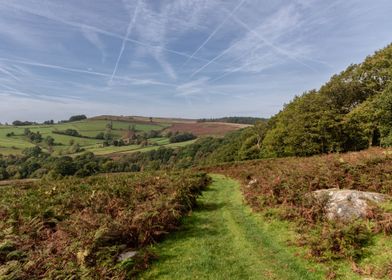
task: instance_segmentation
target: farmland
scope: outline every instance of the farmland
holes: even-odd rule
[[[158,118],[151,120],[147,118],[137,117],[125,117],[104,116],[73,122],[45,125],[11,126],[0,125],[0,154],[6,155],[15,154],[19,154],[26,148],[30,148],[36,145],[27,139],[24,134],[25,129],[29,129],[33,134],[39,132],[43,138],[50,136],[54,139],[54,144],[50,149],[54,155],[78,154],[79,151],[71,151],[71,146],[76,144],[80,147],[80,151],[87,151],[92,152],[98,155],[118,155],[135,152],[142,152],[156,149],[162,146],[169,147],[178,147],[193,143],[195,141],[189,141],[178,143],[170,143],[169,138],[165,136],[169,131],[174,132],[187,132],[194,133],[198,136],[221,136],[227,132],[239,129],[242,125],[230,124],[221,124],[217,123],[209,124],[199,124],[194,120],[187,120]],[[107,132],[107,127],[110,123],[110,133],[114,139],[120,139],[126,137],[128,130],[132,127],[138,135],[155,131],[160,132],[162,136],[153,137],[148,139],[148,145],[134,144],[119,146],[104,146],[104,139],[96,139],[97,135]],[[82,137],[67,135],[56,133],[58,131],[65,131],[71,129],[77,131]],[[47,146],[39,144],[44,150],[48,150]]]
[[[54,151],[57,152],[65,151],[69,148],[71,140],[80,145],[80,147],[88,151],[98,150],[102,145],[103,140],[97,139],[83,138],[57,134],[53,133],[54,131],[59,130],[74,129],[78,131],[81,135],[89,137],[95,137],[98,133],[105,132],[106,126],[108,122],[103,120],[86,120],[76,122],[60,124],[23,126],[18,127],[12,126],[0,126],[0,153],[5,154],[19,154],[25,148],[36,146],[28,141],[27,141],[23,135],[24,129],[27,128],[34,132],[39,132],[43,137],[50,136],[55,139]],[[144,124],[118,121],[113,123],[113,127],[111,133],[116,137],[121,138],[129,126],[133,124],[138,132],[147,132],[153,130],[160,130],[167,126],[164,124]],[[7,137],[7,133],[14,133],[14,136]],[[117,151],[114,146],[109,152]],[[105,155],[105,149],[100,153]],[[139,147],[133,147],[136,149]]]
[[[176,123],[166,129],[166,131],[177,132],[175,131],[186,132],[191,132],[198,136],[212,136],[221,137],[230,132],[243,128],[247,127],[250,125],[238,124],[234,124],[215,122],[201,122],[197,123]]]

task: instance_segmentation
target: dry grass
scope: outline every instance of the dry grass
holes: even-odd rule
[[[95,279],[123,279],[137,270],[145,267],[152,256],[143,249],[146,245],[159,240],[164,235],[177,227],[179,219],[193,207],[200,192],[210,182],[206,174],[169,174],[161,173],[143,174],[99,176],[82,179],[72,178],[55,182],[45,182],[35,183],[28,186],[3,187],[0,202],[0,278],[21,279],[45,278],[50,279],[67,279],[89,277]],[[127,249],[140,251],[135,260],[118,263],[116,259],[120,253]]]
[[[317,260],[324,262],[347,259],[355,263],[360,261],[367,253],[366,247],[372,244],[373,237],[381,233],[388,235],[392,232],[392,211],[376,206],[369,210],[368,220],[351,224],[346,224],[339,222],[332,223],[326,220],[324,203],[315,200],[309,193],[316,190],[332,188],[349,189],[377,192],[392,195],[392,155],[390,151],[383,149],[371,149],[366,151],[343,154],[334,154],[304,158],[287,158],[260,160],[227,164],[207,168],[203,170],[227,175],[237,179],[242,183],[242,189],[246,202],[256,211],[275,218],[288,220],[295,223],[299,236],[297,245],[308,247],[310,256]],[[387,269],[386,275],[390,273]]]

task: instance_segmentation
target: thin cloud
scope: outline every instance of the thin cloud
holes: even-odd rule
[[[22,64],[24,65],[40,67],[57,70],[65,71],[74,73],[78,73],[96,76],[102,77],[109,78],[112,76],[109,74],[104,73],[90,70],[86,70],[68,67],[57,65],[43,63],[31,61],[17,60],[16,59],[0,58],[0,61],[5,61],[9,62]],[[175,85],[167,83],[149,80],[150,79],[140,79],[123,77],[117,76],[116,79],[118,79],[127,81],[131,82],[135,82],[135,84],[153,84],[165,86],[171,86],[169,87],[175,86]]]
[[[80,29],[89,30],[108,36],[119,39],[124,39],[124,37],[117,33],[102,29],[98,27],[83,23],[71,21],[69,20],[63,19],[52,14],[46,13],[42,10],[35,9],[31,9],[26,5],[17,5],[17,3],[0,3],[0,5],[10,6],[12,8],[31,14],[39,16],[73,27]],[[154,45],[134,39],[129,38],[125,38],[125,41],[130,42],[143,47],[146,47],[153,50],[160,50],[180,56],[187,58],[191,56],[183,52],[174,50],[169,48],[158,45]],[[197,57],[192,58],[199,61],[207,61],[209,60]]]
[[[105,46],[103,42],[100,38],[97,32],[92,31],[92,30],[82,26],[81,31],[85,38],[101,52],[102,56],[102,61],[105,61],[106,57],[106,50]]]
[[[247,0],[242,0],[225,18],[210,34],[207,38],[191,55],[184,63],[183,66],[187,64],[190,60],[192,60],[195,55],[212,39],[215,35],[226,23],[240,8],[244,3]]]
[[[195,76],[198,73],[203,70],[211,64],[222,57],[230,51],[240,43],[241,43],[241,40],[239,40],[233,44],[229,47],[224,50],[216,56],[210,60],[205,64],[193,72],[190,76],[191,77]]]
[[[119,63],[123,54],[125,48],[126,42],[130,35],[133,27],[136,22],[137,14],[138,16],[139,5],[141,0],[138,0],[133,14],[131,18],[127,29],[126,34],[122,42],[121,48],[119,54],[117,58],[116,63],[111,76],[110,79],[109,83],[111,83],[113,80],[114,76],[115,76],[118,69]]]
[[[306,63],[300,60],[292,53],[276,45],[261,34],[252,29],[245,23],[240,19],[234,16],[233,15],[233,19],[242,26],[250,33],[252,34],[260,40],[265,44],[275,51],[300,64],[308,68],[313,71],[317,71],[315,69]]]
[[[4,73],[5,74],[13,79],[17,81],[20,81],[21,79],[15,75],[10,71],[8,70],[4,67],[0,66],[0,72]]]

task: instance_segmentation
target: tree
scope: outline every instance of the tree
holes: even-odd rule
[[[25,149],[21,152],[28,157],[37,157],[41,155],[42,153],[42,149],[38,146],[34,146],[36,147],[28,148]]]
[[[180,134],[180,133],[170,137],[169,139],[170,143],[184,142],[185,141],[196,139],[197,137],[191,133],[185,132]]]
[[[73,162],[72,158],[67,156],[62,156],[64,157],[57,158],[54,163],[53,171],[57,174],[62,176],[73,175],[74,175],[76,171],[76,167],[74,163]]]
[[[256,137],[257,142],[256,144],[258,149],[259,149],[260,151],[262,142],[264,139],[268,129],[268,125],[267,122],[263,121],[259,121],[255,123],[255,124],[252,128]]]
[[[47,136],[44,140],[45,143],[49,146],[53,146],[55,143],[55,139],[53,137],[49,136]]]
[[[376,110],[376,117],[379,121],[379,128],[381,136],[381,146],[392,146],[392,81],[390,84],[384,91],[376,101],[374,102]]]
[[[71,122],[79,121],[82,120],[87,119],[86,115],[73,115],[75,116],[71,116],[68,121]]]
[[[113,128],[113,123],[111,120],[110,122],[106,124],[106,129],[111,131]]]

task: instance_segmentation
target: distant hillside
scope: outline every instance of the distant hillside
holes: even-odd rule
[[[91,119],[96,120],[121,121],[132,122],[141,124],[145,124],[164,125],[167,127],[163,132],[171,132],[173,133],[180,132],[184,133],[185,132],[191,133],[197,136],[211,136],[220,137],[224,136],[228,133],[250,126],[244,122],[235,122],[223,121],[227,118],[217,119],[211,119],[203,121],[194,119],[173,118],[153,117],[129,116],[120,116],[104,115],[91,118]],[[257,119],[256,117],[251,119]]]
[[[196,120],[199,122],[220,122],[229,123],[248,124],[253,125],[257,122],[265,122],[269,120],[265,118],[249,117],[241,117],[233,116],[235,117],[231,117],[213,118],[207,119],[205,118]]]
[[[130,122],[130,121],[134,122],[151,123],[149,122],[160,123],[167,123],[165,124],[174,123],[193,123],[197,121],[195,119],[177,118],[154,117],[136,116],[124,116],[106,115],[102,115],[100,116],[96,116],[89,119],[105,120],[109,120],[124,121]]]
[[[174,118],[163,118],[132,116],[115,116],[107,115],[88,118],[84,115],[73,116],[68,120],[55,123],[52,119],[41,124],[28,121],[15,121],[13,126],[7,125],[0,125],[0,155],[21,154],[24,149],[37,146],[54,155],[76,155],[82,152],[92,152],[98,155],[122,155],[127,153],[144,152],[164,147],[169,148],[176,148],[193,143],[197,137],[211,136],[216,137],[222,137],[229,133],[249,126],[249,125],[215,122],[198,123],[197,120]]]

